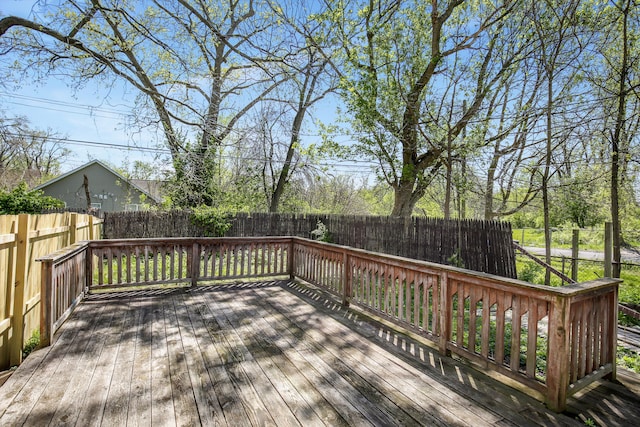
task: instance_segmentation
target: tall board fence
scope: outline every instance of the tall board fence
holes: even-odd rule
[[[231,220],[231,227],[224,237],[295,236],[309,238],[320,222],[326,227],[333,243],[371,251],[438,263],[457,266],[510,278],[516,278],[515,253],[513,248],[511,226],[508,222],[473,220],[449,220],[419,217],[403,218],[375,216],[355,216],[307,214],[237,213]],[[191,222],[189,211],[173,211],[169,212],[132,212],[104,213],[104,237],[110,239],[135,238],[204,237],[203,230]]]
[[[102,220],[93,216],[67,212],[63,213],[36,215],[0,215],[0,371],[21,363],[24,344],[33,332],[40,329],[41,267],[35,260],[81,240],[92,240],[101,238]]]

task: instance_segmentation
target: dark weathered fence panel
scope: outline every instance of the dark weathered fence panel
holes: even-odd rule
[[[516,278],[515,253],[512,244],[511,225],[505,222],[473,220],[449,220],[419,217],[405,218],[374,216],[349,216],[318,214],[296,214],[238,213],[232,219],[232,226],[225,237],[285,236],[312,237],[311,232],[322,222],[330,233],[331,241],[338,244],[394,255],[444,264],[460,266],[469,269],[512,278]],[[203,230],[191,222],[189,211],[170,211],[166,212],[135,212],[105,213],[104,224],[104,238],[112,239],[133,238],[197,237],[204,237]]]

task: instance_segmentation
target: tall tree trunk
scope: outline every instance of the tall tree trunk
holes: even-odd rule
[[[301,107],[296,113],[292,127],[292,132],[288,149],[283,167],[281,171],[275,188],[272,195],[270,203],[269,212],[274,213],[278,211],[281,197],[284,192],[285,187],[290,175],[291,165],[295,152],[295,148],[299,139],[299,134],[306,111],[306,107]]]
[[[89,182],[88,178],[86,174],[84,174],[83,177],[83,185],[85,192],[86,199],[87,205],[87,211],[89,212],[91,209],[91,199],[89,187]]]
[[[628,23],[630,7],[630,1],[628,0],[624,4],[624,8],[619,8],[622,15],[622,53],[619,84],[619,90],[617,95],[618,101],[618,109],[616,119],[614,134],[612,140],[611,175],[611,213],[613,233],[613,263],[612,274],[614,278],[619,278],[621,269],[621,227],[619,215],[619,199],[620,163],[621,157],[619,152],[624,142],[624,124],[626,117],[626,102],[627,88],[626,88],[629,69]]]
[[[553,95],[553,69],[548,70],[548,90],[546,127],[546,147],[544,171],[543,175],[542,184],[543,212],[544,221],[545,243],[545,260],[547,264],[551,265],[551,227],[550,223],[549,190],[548,186],[550,175],[550,170],[552,154],[552,117]],[[545,275],[545,284],[550,285],[550,270],[547,268]]]
[[[458,219],[462,219],[466,218],[466,201],[467,179],[467,166],[466,157],[462,157],[460,162],[461,172],[460,178],[461,182],[459,182],[457,187],[458,207]]]
[[[447,154],[446,175],[445,184],[446,186],[445,191],[444,218],[448,220],[451,218],[451,196],[453,183],[452,182],[452,168],[453,168],[451,135],[449,133],[447,140]]]
[[[402,183],[394,187],[394,206],[390,216],[409,217],[412,215],[416,202],[424,195],[424,189],[414,189],[413,182],[401,182]]]
[[[495,175],[500,157],[499,154],[499,146],[497,143],[494,149],[494,154],[492,158],[487,172],[487,176],[485,188],[484,202],[484,220],[492,220],[494,215],[493,208],[494,189]]]

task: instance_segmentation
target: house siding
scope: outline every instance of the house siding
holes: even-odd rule
[[[124,211],[130,205],[136,205],[153,202],[150,198],[122,178],[99,163],[94,162],[59,179],[46,183],[39,187],[45,194],[64,201],[68,208],[86,209],[87,203],[84,185],[84,174],[88,179],[88,185],[92,204],[100,203],[100,210],[104,212],[111,212]]]

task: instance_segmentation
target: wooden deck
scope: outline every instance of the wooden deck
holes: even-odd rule
[[[438,352],[424,342],[352,309],[345,309],[325,293],[287,280],[172,290],[95,295],[86,299],[61,329],[54,345],[32,353],[0,389],[0,426],[78,425],[130,426],[197,425],[331,425],[440,425],[491,426],[514,425],[583,425],[588,418],[598,425],[637,425],[640,415],[640,382],[635,377],[620,371],[621,383],[597,382],[570,399],[568,412],[555,415],[536,400]]]

